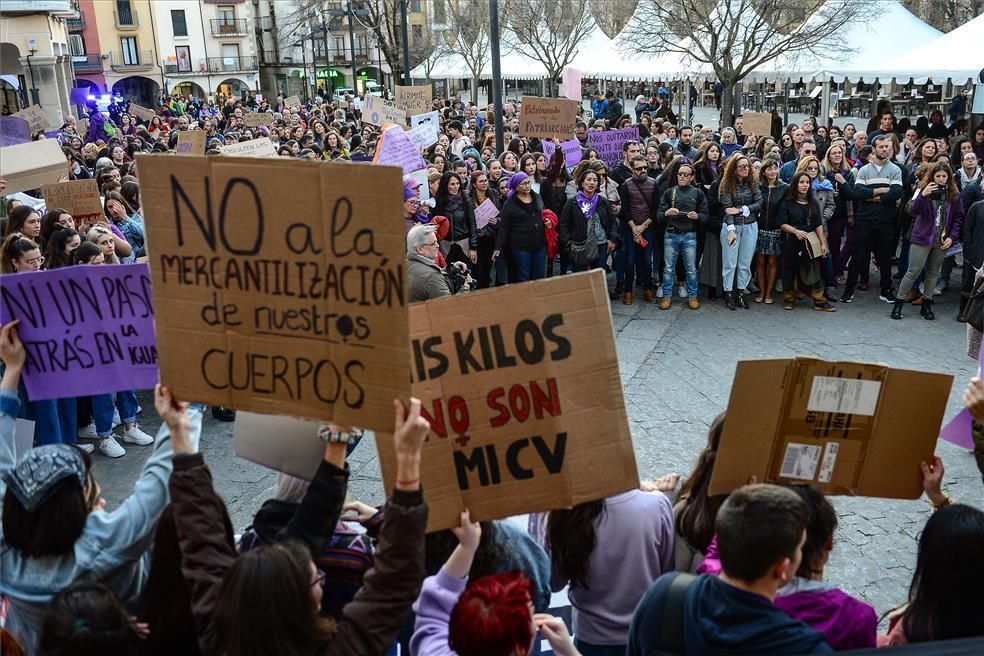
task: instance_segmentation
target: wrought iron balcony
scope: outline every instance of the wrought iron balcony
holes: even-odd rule
[[[248,30],[247,19],[210,19],[211,35],[219,37],[247,36]]]

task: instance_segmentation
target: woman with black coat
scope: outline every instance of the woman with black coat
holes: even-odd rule
[[[590,168],[584,168],[579,173],[576,179],[578,190],[575,196],[567,201],[561,214],[558,229],[560,248],[569,251],[574,269],[574,272],[606,267],[608,255],[616,249],[619,229],[619,222],[617,213],[613,211],[609,201],[599,192],[600,178],[598,172]],[[593,259],[586,256],[596,249],[597,253]]]
[[[540,279],[545,276],[547,248],[543,212],[544,207],[542,199],[531,188],[532,178],[525,173],[519,172],[511,177],[508,184],[509,194],[502,207],[500,218],[500,225],[496,239],[496,248],[492,256],[495,261],[502,252],[508,252],[509,272],[509,282],[521,282]]]
[[[477,227],[473,209],[470,202],[464,195],[462,181],[455,172],[445,172],[441,179],[435,199],[436,204],[432,212],[432,216],[444,216],[448,218],[450,225],[449,233],[445,240],[441,242],[441,251],[449,264],[458,261],[467,262],[469,266],[477,262],[477,250],[478,240]]]

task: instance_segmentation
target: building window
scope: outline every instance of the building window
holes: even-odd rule
[[[446,8],[444,0],[433,0],[434,21],[437,23],[442,24],[446,22],[447,17],[446,12]]]
[[[332,42],[333,56],[344,56],[346,50],[344,38],[338,37],[331,37]]]
[[[355,51],[357,56],[368,56],[368,42],[367,35],[363,34],[358,34],[355,38]]]
[[[421,10],[421,4],[420,0],[410,0],[410,11],[419,13]]]
[[[117,0],[117,9],[118,25],[135,25],[132,9],[129,0]]]
[[[221,5],[217,7],[217,16],[219,20],[228,25],[234,25],[235,17],[235,5]]]
[[[185,11],[183,10],[171,10],[171,15],[173,36],[178,37],[187,37],[188,35]]]
[[[124,65],[139,65],[139,56],[137,46],[137,41],[136,37],[121,37],[121,46],[123,62]]]

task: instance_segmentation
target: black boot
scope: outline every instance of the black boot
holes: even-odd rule
[[[932,306],[933,301],[928,298],[925,298],[922,306],[920,312],[921,316],[926,320],[935,320],[935,314],[933,313]]]
[[[220,406],[212,406],[211,411],[213,418],[223,422],[231,422],[235,420],[235,410]]]
[[[736,308],[735,293],[726,291],[724,293],[724,297],[726,304],[727,309],[734,311]]]
[[[734,300],[736,305],[744,309],[749,309],[748,305],[741,290],[734,290]]]
[[[966,317],[965,313],[967,305],[968,305],[969,297],[966,293],[962,293],[961,295],[958,316],[957,314],[956,320],[962,323],[966,323]]]
[[[905,303],[904,299],[897,299],[894,303],[892,312],[891,313],[891,319],[898,320],[903,318],[902,310]]]
[[[711,286],[708,288],[707,299],[709,301],[716,301],[718,298],[717,286]]]

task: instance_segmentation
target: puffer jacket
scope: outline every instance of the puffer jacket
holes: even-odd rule
[[[747,217],[743,213],[735,214],[729,214],[725,211],[724,220],[727,225],[740,225],[756,223],[758,219],[758,214],[761,208],[762,200],[761,192],[757,184],[753,184],[751,188],[744,184],[736,184],[732,192],[721,192],[718,196],[723,209],[747,207],[748,211]]]

